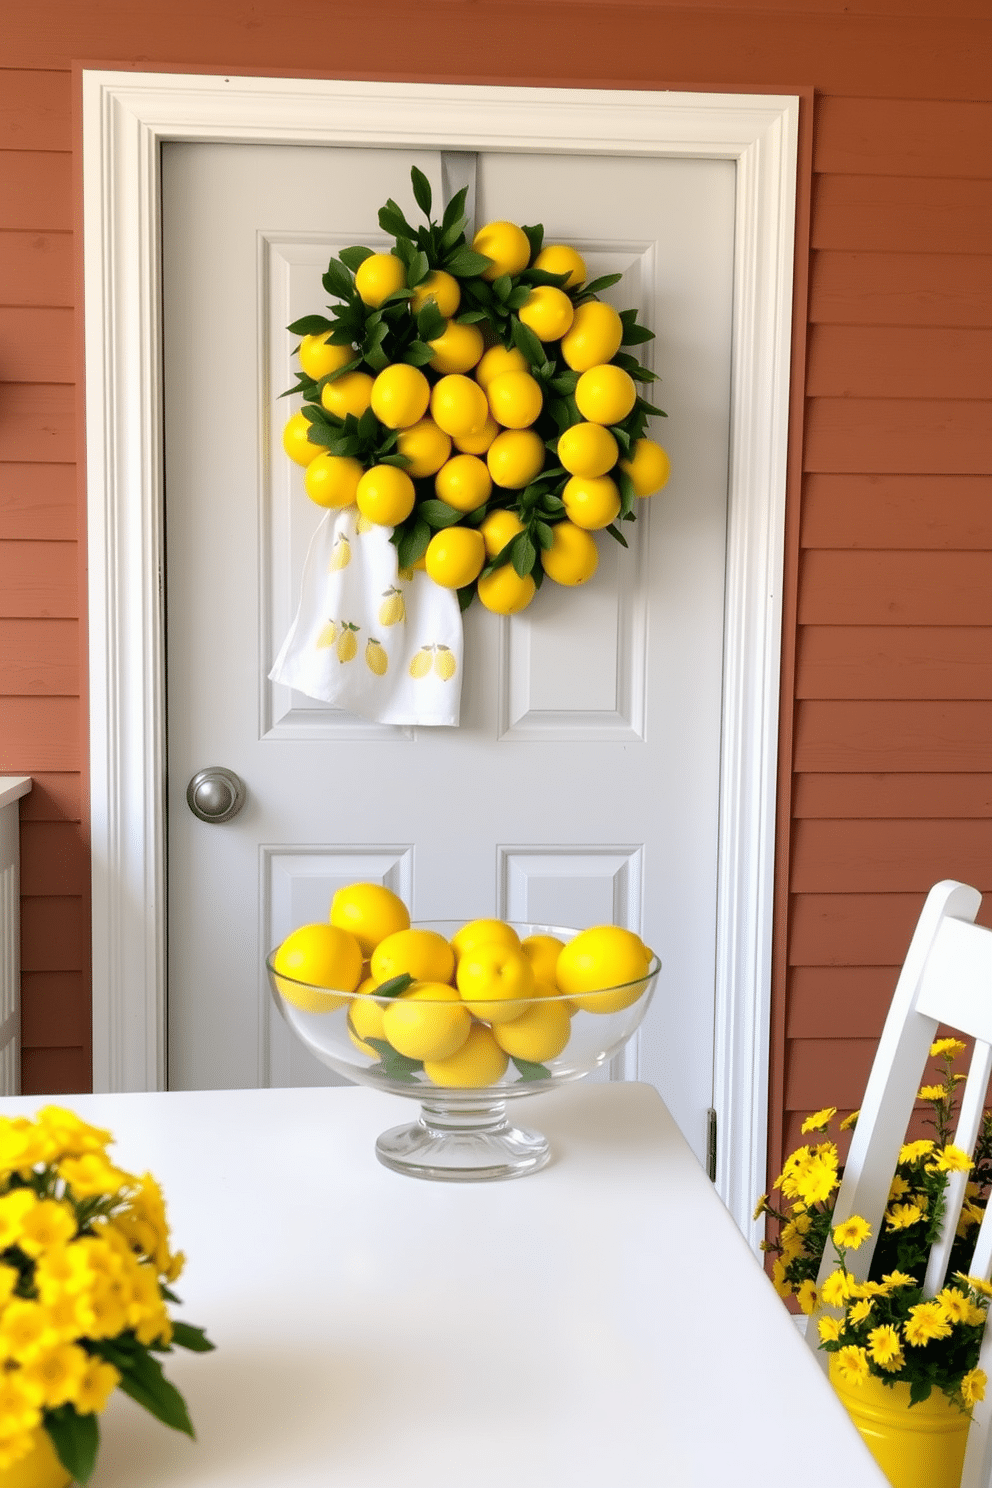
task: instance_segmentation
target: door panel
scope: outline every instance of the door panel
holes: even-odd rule
[[[711,1081],[734,174],[731,163],[493,154],[478,160],[478,218],[545,222],[548,241],[574,242],[595,274],[621,268],[626,278],[610,295],[619,308],[634,304],[659,337],[646,348],[662,378],[657,399],[671,417],[660,429],[676,472],[667,491],[640,506],[628,553],[600,534],[600,572],[578,593],[547,584],[525,614],[504,620],[474,606],[468,613],[460,729],[386,729],[268,683],[265,677],[294,613],[305,547],[322,514],[303,495],[301,472],[282,456],[280,433],[291,403],[275,396],[292,382],[288,321],[327,302],[319,280],[329,255],[350,241],[382,245],[375,212],[391,194],[412,214],[408,170],[417,163],[440,192],[440,156],[431,152],[177,145],[163,151],[169,668],[170,886],[170,1085],[176,1088],[305,1083],[334,1079],[294,1046],[270,1006],[261,969],[265,952],[296,923],[324,916],[333,887],[358,878],[382,879],[404,896],[418,919],[498,913],[567,924],[613,920],[641,931],[664,962],[658,994],[624,1071],[655,1083],[701,1154]],[[245,811],[223,827],[199,823],[184,805],[186,780],[213,762],[238,770],[250,792]]]

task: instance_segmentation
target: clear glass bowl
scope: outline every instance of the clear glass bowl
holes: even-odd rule
[[[350,1080],[421,1101],[419,1119],[380,1134],[375,1148],[382,1164],[410,1176],[453,1181],[480,1181],[522,1176],[540,1169],[550,1158],[550,1147],[543,1134],[511,1124],[507,1103],[580,1079],[615,1058],[641,1022],[653,995],[661,962],[653,956],[645,976],[636,982],[573,998],[562,995],[494,1004],[502,1033],[493,1034],[484,1017],[472,1015],[473,1031],[483,1065],[493,1057],[493,1045],[502,1036],[508,1045],[520,1043],[512,1025],[537,1004],[548,1010],[538,1033],[551,1046],[567,1040],[558,1052],[539,1060],[507,1056],[506,1067],[485,1084],[468,1086],[437,1083],[458,1076],[397,1052],[382,1035],[381,1015],[395,999],[371,994],[337,992],[299,982],[273,971],[272,954],[266,962],[273,998],[291,1031],[320,1062]],[[512,922],[520,938],[547,934],[567,943],[579,932],[574,929],[541,924]],[[423,1018],[440,1026],[452,1017],[452,1002],[420,1000]],[[416,923],[413,928],[435,931],[449,940],[465,921],[432,921]],[[481,1023],[490,1033],[474,1033]],[[491,1010],[476,1004],[480,1014]]]

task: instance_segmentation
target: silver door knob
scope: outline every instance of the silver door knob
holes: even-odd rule
[[[194,815],[204,822],[215,824],[229,821],[240,812],[245,803],[247,794],[243,782],[233,771],[220,767],[210,767],[196,773],[189,782],[186,793],[187,804]]]

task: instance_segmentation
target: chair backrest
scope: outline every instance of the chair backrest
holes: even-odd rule
[[[902,1145],[939,1024],[974,1039],[974,1053],[962,1091],[954,1143],[972,1155],[980,1129],[992,1065],[992,931],[973,923],[982,899],[976,889],[947,879],[935,885],[927,897],[899,977],[874,1060],[835,1205],[835,1224],[859,1214],[871,1225],[872,1238],[847,1256],[846,1267],[862,1281],[867,1278]],[[946,1207],[940,1239],[933,1245],[923,1294],[933,1296],[943,1285],[965,1195],[967,1173],[951,1173],[945,1192]],[[962,1488],[985,1488],[992,1480],[992,1399],[975,1406]],[[992,1266],[992,1202],[976,1238],[970,1273],[988,1279]],[[992,1377],[992,1330],[986,1328],[980,1365]],[[816,1323],[812,1319],[806,1338],[826,1371],[830,1356],[819,1350]],[[828,1246],[816,1286],[835,1268],[836,1259]]]

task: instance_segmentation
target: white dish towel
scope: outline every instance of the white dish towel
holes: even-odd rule
[[[456,726],[459,721],[464,631],[457,593],[437,586],[423,570],[399,570],[389,528],[366,522],[353,507],[327,513],[314,535],[305,561],[298,612],[269,675],[270,679],[368,720],[397,725]]]

